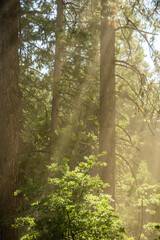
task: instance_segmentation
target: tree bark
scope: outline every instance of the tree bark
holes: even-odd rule
[[[114,14],[107,3],[112,1],[101,0],[101,32],[100,63],[100,128],[99,145],[99,149],[100,153],[105,151],[107,154],[101,157],[103,162],[107,163],[107,167],[102,167],[100,170],[100,176],[102,180],[111,186],[105,191],[110,194],[111,194],[114,199],[115,195],[115,34],[114,23],[112,18]]]
[[[20,107],[20,92],[18,84],[18,75],[19,71],[18,64],[18,36],[19,14],[19,0],[1,0],[0,3],[0,240],[13,240],[18,239],[17,234],[15,230],[11,229],[10,225],[12,221],[12,217],[15,216],[16,210],[16,200],[14,196],[14,191],[16,190],[17,176],[17,161],[19,149],[20,127],[20,118],[21,114]]]

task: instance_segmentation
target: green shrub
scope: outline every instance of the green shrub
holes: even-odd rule
[[[32,211],[32,215],[16,219],[16,227],[26,226],[25,235],[21,236],[21,240],[80,240],[84,239],[93,240],[91,239],[98,240],[115,239],[119,240],[125,238],[125,233],[124,229],[121,225],[118,214],[114,212],[111,206],[111,197],[103,193],[103,189],[107,186],[102,182],[98,176],[94,177],[91,177],[90,172],[94,165],[102,165],[97,160],[98,157],[90,156],[89,158],[85,158],[85,162],[80,163],[72,172],[70,170],[66,159],[54,161],[54,162],[50,167],[52,173],[48,180],[49,188],[51,193],[31,205]]]

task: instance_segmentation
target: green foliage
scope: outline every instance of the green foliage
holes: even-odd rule
[[[72,195],[72,190],[76,187],[72,182],[70,186],[67,185],[67,180],[63,178],[67,172],[71,172],[68,168],[68,164],[59,162],[52,165],[54,179],[50,179],[50,187],[46,187],[44,180],[47,174],[45,167],[50,154],[50,125],[51,125],[52,96],[54,94],[53,82],[54,61],[55,61],[55,33],[61,34],[62,70],[59,81],[59,128],[54,137],[54,149],[58,150],[62,157],[70,158],[69,164],[72,170],[80,162],[83,160],[83,155],[98,154],[98,138],[99,138],[99,49],[100,49],[99,36],[100,36],[100,0],[74,0],[74,1],[64,1],[63,29],[60,31],[56,29],[56,0],[21,0],[22,9],[21,33],[20,34],[21,49],[20,49],[20,83],[22,92],[22,107],[23,107],[22,124],[23,124],[22,139],[23,141],[22,153],[19,165],[21,169],[19,173],[23,188],[15,193],[17,195],[19,191],[25,192],[25,199],[28,200],[27,203],[38,199],[37,205],[32,206],[33,217],[27,217],[18,221],[22,221],[23,225],[29,224],[30,229],[23,239],[31,238],[32,235],[33,239],[40,239],[38,234],[43,231],[42,224],[49,226],[49,221],[53,222],[53,216],[56,210],[66,222],[60,225],[62,230],[64,226],[67,228],[69,225],[65,211],[60,212],[57,210],[61,206],[61,209],[64,201],[68,201]],[[145,54],[141,44],[147,39],[149,43],[155,37],[144,32],[147,25],[147,32],[151,26],[151,32],[155,33],[154,26],[159,26],[159,20],[154,17],[150,4],[146,5],[146,1],[125,0],[125,1],[116,0],[115,15],[116,39],[115,40],[116,57],[116,154],[117,154],[117,167],[116,167],[116,205],[129,235],[147,239],[150,233],[152,234],[155,222],[158,222],[159,193],[157,183],[154,182],[148,171],[156,165],[154,155],[156,152],[153,146],[153,139],[150,134],[158,136],[156,129],[159,129],[159,86],[155,83],[153,72],[152,74],[148,71],[148,67],[144,60]],[[71,216],[73,218],[73,226],[78,228],[80,226],[87,227],[87,223],[83,223],[83,214],[79,215],[79,219],[75,215],[76,211],[75,208],[71,211]],[[79,172],[76,172],[77,180],[74,174],[76,169],[72,173],[76,183],[79,184],[79,189],[77,185],[77,191],[80,191],[85,186],[84,195],[89,188],[84,177],[84,182],[80,182]],[[88,194],[88,203],[85,197],[84,204],[91,206],[91,199]],[[154,153],[148,154],[149,147],[148,146],[150,141]],[[65,192],[66,197],[57,195],[61,185],[61,192]],[[46,192],[54,186],[54,194],[49,195]],[[146,164],[139,159],[143,159],[150,163],[151,167],[148,169]],[[143,145],[146,145],[147,152],[145,156],[140,155],[140,152],[145,152]],[[51,196],[64,200],[58,204]],[[101,199],[103,195],[98,195],[95,188],[93,194],[97,194]],[[90,225],[90,216],[85,216]],[[56,208],[52,210],[51,206],[53,202]],[[78,227],[74,221],[79,221]],[[48,206],[44,212],[44,205]],[[75,197],[74,208],[76,203],[76,194]],[[77,201],[83,194],[77,197]],[[82,203],[82,210],[85,211]],[[44,239],[47,239],[47,232]],[[62,184],[63,179],[66,184]],[[64,190],[65,185],[68,190]],[[80,217],[82,218],[82,223],[80,222]],[[52,212],[52,218],[49,213]],[[151,240],[153,240],[153,236],[151,235]],[[143,217],[145,221],[141,221]],[[158,137],[156,141],[159,142]]]
[[[89,158],[85,157],[85,162],[81,162],[72,172],[69,168],[67,159],[58,160],[54,160],[53,164],[49,167],[53,175],[48,178],[50,192],[51,193],[31,204],[32,215],[16,219],[16,227],[26,226],[26,234],[20,238],[23,240],[29,240],[33,239],[42,240],[51,240],[74,239],[78,240],[83,239],[92,239],[96,240],[109,239],[115,239],[119,240],[125,238],[125,233],[124,229],[121,225],[118,214],[114,212],[111,206],[111,197],[103,193],[103,188],[108,187],[100,180],[99,176],[91,177],[90,172],[94,165],[103,165],[99,162],[97,162],[97,157],[91,156]]]
[[[122,198],[118,205],[118,209],[121,214],[123,223],[126,229],[128,234],[135,237],[135,239],[147,239],[145,240],[153,239],[153,237],[157,237],[157,232],[155,229],[155,225],[157,225],[156,221],[158,221],[159,215],[158,213],[160,204],[160,186],[152,176],[145,161],[143,161],[139,164],[139,168],[137,169],[137,173],[133,178],[132,174],[126,173],[124,181],[119,182],[118,185],[121,185],[121,194],[120,198]],[[126,200],[122,202],[122,199]],[[128,215],[128,212],[132,214]]]

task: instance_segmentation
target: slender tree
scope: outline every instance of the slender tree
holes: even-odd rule
[[[0,240],[10,240],[17,239],[16,232],[11,229],[10,224],[10,219],[15,215],[16,207],[16,203],[14,195],[14,191],[16,190],[17,170],[17,160],[19,148],[20,120],[20,91],[18,85],[18,36],[19,14],[19,0],[2,0],[0,3],[0,110],[0,177]]]
[[[54,72],[52,90],[53,95],[52,98],[52,104],[51,123],[51,139],[53,143],[53,140],[55,132],[58,128],[58,120],[59,102],[59,82],[61,74],[61,57],[62,53],[61,42],[61,34],[63,17],[63,0],[57,0],[57,11],[56,30],[56,36],[55,53],[55,57]]]
[[[99,144],[99,148],[100,152],[104,152],[108,153],[102,157],[102,161],[107,163],[107,167],[104,167],[100,172],[100,176],[103,181],[109,183],[110,187],[108,188],[108,192],[114,199],[115,193],[115,33],[113,17],[113,6],[111,1],[101,0],[101,31],[100,64],[100,129]]]

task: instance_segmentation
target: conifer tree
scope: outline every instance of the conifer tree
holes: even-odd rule
[[[52,104],[51,123],[51,138],[53,141],[53,139],[55,132],[58,128],[58,121],[59,103],[59,87],[61,72],[61,59],[62,53],[61,40],[61,36],[63,16],[63,0],[58,0],[57,3],[57,14],[56,25],[56,29],[55,36],[56,34],[55,52],[55,59],[54,70],[54,74],[52,88]]]
[[[0,240],[13,240],[17,239],[15,231],[10,228],[12,218],[15,214],[16,210],[16,204],[14,194],[15,189],[16,191],[17,173],[17,161],[19,150],[20,119],[20,91],[18,85],[18,36],[19,14],[19,0],[2,0],[0,3],[0,110],[0,177]]]
[[[113,199],[115,195],[115,33],[113,17],[114,17],[113,12],[114,8],[112,2],[103,0],[101,2],[101,43],[100,52],[101,56],[100,61],[100,127],[99,146],[100,152],[106,152],[106,154],[102,157],[102,161],[107,163],[107,167],[102,169],[100,172],[100,176],[103,181],[109,183],[110,187],[108,189],[108,193],[112,194]]]

